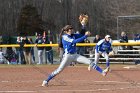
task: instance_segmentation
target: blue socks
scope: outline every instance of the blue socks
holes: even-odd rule
[[[100,68],[100,67],[93,63],[92,68],[96,70],[101,73],[104,71]]]
[[[110,65],[110,63],[108,59],[106,62],[106,67],[109,67]]]
[[[49,78],[45,81],[49,82],[52,78],[53,79],[54,76],[56,76],[51,74],[47,77]]]

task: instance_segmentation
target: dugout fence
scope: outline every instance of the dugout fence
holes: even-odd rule
[[[139,63],[140,59],[140,42],[136,42],[120,43],[119,42],[111,44],[113,45],[113,50],[115,51],[115,55],[111,57],[110,58],[110,62],[113,63],[121,63],[126,64],[124,63],[131,64],[135,64]],[[0,48],[13,47],[15,48],[20,46],[17,44],[11,44],[7,45],[9,44],[4,44],[2,45],[1,43]],[[93,47],[97,44],[95,43],[78,43],[77,46],[88,46]],[[48,47],[46,46],[58,47],[58,44],[38,44],[37,47]],[[119,47],[120,46],[133,46],[133,49],[131,50],[119,50],[118,46]],[[94,60],[94,51],[91,55],[91,53],[87,54],[83,54],[86,56],[91,60]],[[35,44],[25,44],[24,47],[36,47]],[[105,63],[105,59],[101,57],[100,59],[100,63]]]

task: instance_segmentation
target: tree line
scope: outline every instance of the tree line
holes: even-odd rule
[[[92,35],[101,34],[99,35],[104,36],[106,34],[110,34],[115,39],[117,38],[117,34],[121,34],[121,31],[126,31],[131,37],[131,34],[140,32],[139,31],[140,23],[140,18],[133,19],[133,21],[130,17],[129,19],[125,19],[123,18],[119,19],[119,32],[117,32],[117,17],[119,16],[134,15],[139,15],[140,13],[140,0],[0,0],[0,35],[3,35],[16,36],[20,33],[25,33],[28,35],[35,35],[35,32],[41,32],[50,30],[52,35],[56,38],[56,34],[58,34],[63,26],[67,24],[71,24],[74,26],[75,30],[80,30],[80,25],[79,20],[78,18],[81,13],[87,13],[89,17],[89,21],[87,25],[87,30],[91,31]]]

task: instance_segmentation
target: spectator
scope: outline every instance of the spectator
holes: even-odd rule
[[[49,64],[53,64],[53,50],[51,46],[47,46],[46,48],[45,46],[45,54],[46,64],[48,61]],[[47,37],[43,37],[43,40],[45,44],[50,44],[50,42],[48,38]]]
[[[17,64],[17,59],[16,61],[17,57],[17,56],[15,52],[13,51],[12,47],[7,47],[5,57],[8,61],[8,64]]]
[[[31,53],[30,49],[31,51],[31,47],[24,47],[23,50],[24,55],[26,64],[32,64]],[[27,37],[23,37],[22,41],[24,45],[26,44],[30,44],[30,43]]]
[[[135,34],[134,40],[136,41],[140,41],[140,34]]]
[[[38,56],[39,62],[36,64],[43,64],[43,53],[44,47],[37,47],[38,52]],[[44,44],[43,38],[41,34],[38,34],[36,39],[35,42],[36,46],[39,44]]]
[[[34,51],[34,47],[31,47],[30,53],[31,52],[32,63],[35,63],[35,58]],[[32,38],[28,38],[28,41],[31,43],[29,44],[34,44]]]
[[[124,31],[122,32],[121,33],[120,40],[119,38],[120,43],[128,43],[128,39],[127,35]],[[120,49],[123,50],[127,49],[127,46],[120,46]]]
[[[19,44],[19,47],[16,48],[17,62],[19,64],[24,64],[25,60],[23,51],[23,47],[24,45],[22,41],[22,37],[18,36],[17,39],[16,43]]]
[[[97,43],[101,40],[100,35],[97,34],[93,40],[93,43]],[[93,52],[95,49],[95,47],[93,47]]]
[[[93,42],[94,43],[99,43],[97,42],[101,40],[100,35],[97,34],[94,39]]]
[[[4,64],[4,54],[0,48],[0,64]]]
[[[127,43],[128,42],[128,38],[126,33],[125,32],[121,32],[120,41],[122,43]]]

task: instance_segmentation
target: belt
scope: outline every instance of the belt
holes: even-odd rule
[[[66,53],[69,54],[77,54],[75,53]]]

